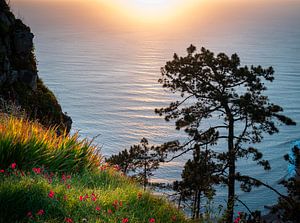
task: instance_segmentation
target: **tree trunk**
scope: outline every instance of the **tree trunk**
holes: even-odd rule
[[[182,196],[181,192],[179,197],[178,204],[178,208],[180,211],[181,202]]]
[[[196,214],[196,210],[197,198],[197,191],[195,191],[193,203],[192,214],[192,219],[195,219]]]
[[[228,115],[229,122],[228,141],[228,155],[229,153],[228,161],[229,167],[228,186],[228,198],[227,205],[226,222],[229,223],[233,222],[234,201],[235,191],[235,160],[234,141],[234,121],[232,116],[230,112],[230,115]]]
[[[147,165],[145,162],[144,167],[144,177],[143,175],[144,180],[143,184],[144,190],[145,192],[147,185]]]
[[[201,192],[202,191],[198,190],[197,195],[197,200],[196,215],[196,219],[199,219],[200,217],[200,208],[201,196]]]

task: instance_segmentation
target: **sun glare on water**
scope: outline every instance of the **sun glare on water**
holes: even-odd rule
[[[99,0],[109,5],[121,15],[122,14],[127,16],[127,18],[133,19],[142,22],[154,22],[167,20],[175,16],[180,13],[186,8],[192,5],[191,3],[194,3],[201,0],[111,0],[107,1],[103,0]]]

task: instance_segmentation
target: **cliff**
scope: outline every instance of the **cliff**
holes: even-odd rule
[[[31,32],[30,28],[24,24],[20,19],[16,19],[5,0],[0,0],[0,98],[9,101],[23,108],[30,119],[39,120],[39,122],[45,126],[58,126],[60,130],[69,132],[71,127],[72,121],[70,117],[63,113],[61,107],[54,95],[43,83],[38,74],[36,61],[34,53],[34,49],[33,40],[34,36]]]

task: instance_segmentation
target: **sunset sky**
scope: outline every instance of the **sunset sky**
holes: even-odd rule
[[[212,27],[223,28],[223,24],[230,25],[237,25],[246,20],[250,21],[258,18],[263,22],[281,17],[281,19],[283,15],[296,14],[292,11],[298,10],[300,1],[296,0],[288,0],[286,1],[276,0],[183,0],[12,0],[11,3],[16,14],[23,18],[25,13],[28,18],[32,17],[34,21],[38,22],[35,18],[44,18],[44,20],[49,20],[49,24],[62,23],[67,19],[72,19],[71,23],[79,25],[82,24],[90,26],[101,25],[105,24],[110,27],[114,27],[120,31],[125,29],[146,28],[153,28],[156,30],[178,30],[184,28],[199,26],[204,23],[208,28]]]
[[[132,18],[133,19],[138,19],[141,21],[151,22],[156,21],[160,21],[171,18],[183,12],[194,5],[201,0],[184,0],[186,1],[178,0],[150,0],[152,1],[146,0],[113,0],[109,1],[103,0],[98,0],[111,7],[113,11],[115,10],[124,15]]]
[[[113,222],[147,223],[152,217],[157,222],[173,222],[175,216],[177,222],[184,222],[177,218],[178,209],[171,209],[146,193],[152,202],[145,206],[145,199],[135,199],[141,188],[129,188],[128,181],[120,181],[114,171],[111,180],[107,178],[110,171],[101,171],[108,184],[94,184],[99,198],[93,206],[74,199],[91,192],[89,182],[96,182],[100,179],[96,172],[77,171],[81,168],[89,169],[87,160],[92,160],[90,154],[99,154],[102,161],[96,160],[95,170],[103,169],[102,162],[107,162],[107,158],[140,143],[143,138],[149,141],[149,148],[157,148],[175,141],[181,142],[176,151],[173,146],[161,152],[168,152],[167,163],[162,163],[147,182],[172,183],[181,179],[183,169],[188,160],[192,160],[192,154],[202,142],[190,128],[196,128],[199,134],[221,128],[217,140],[201,147],[201,151],[208,150],[213,151],[213,161],[224,166],[224,171],[228,172],[227,160],[218,160],[219,155],[243,153],[253,146],[264,153],[264,159],[269,160],[272,168],[266,172],[256,162],[236,156],[231,166],[235,173],[252,176],[281,191],[285,190],[277,182],[289,173],[288,163],[282,158],[300,141],[299,128],[278,124],[280,133],[275,136],[262,132],[263,139],[258,144],[252,128],[246,129],[251,114],[241,113],[234,114],[235,122],[228,123],[228,118],[237,108],[244,112],[244,107],[236,107],[234,101],[248,91],[254,101],[258,94],[243,81],[234,85],[247,66],[252,77],[263,85],[262,98],[281,106],[285,115],[300,124],[300,0],[0,0],[0,30],[1,34],[0,49],[0,146],[8,144],[7,150],[16,151],[14,143],[9,143],[15,132],[27,135],[30,122],[18,132],[18,117],[22,117],[20,125],[26,117],[47,127],[54,125],[53,133],[39,131],[40,141],[25,140],[18,142],[19,150],[25,149],[24,158],[19,152],[4,153],[4,164],[0,163],[0,198],[11,196],[11,202],[0,210],[0,222],[12,222],[5,217],[20,218],[19,222],[34,220],[42,220],[60,223],[72,218],[69,222],[87,218],[92,222],[100,221]],[[273,206],[279,201],[275,193],[262,187],[256,189],[251,193],[245,193],[236,187],[236,194],[247,206],[248,210],[260,210],[263,215],[267,213],[266,206]],[[67,183],[55,179],[49,187],[47,180],[33,174],[15,177],[12,173],[19,173],[23,167],[38,169],[46,164],[59,177],[63,170],[74,174]],[[55,148],[49,140],[49,152],[42,152],[43,157],[33,156],[34,160],[27,159],[28,154],[38,154],[47,147],[30,146],[44,144],[45,138],[50,139],[59,130],[69,129],[71,122],[72,118],[71,134],[76,134],[71,140],[71,149],[64,145]],[[224,75],[223,85],[233,80],[232,86],[227,86],[221,97],[204,98],[197,95],[212,94],[217,90],[203,88],[203,79],[212,81],[207,86],[220,82],[217,77]],[[225,204],[229,194],[225,186],[217,185],[211,210]],[[33,188],[34,197],[29,195],[20,200],[15,192],[26,190],[29,181],[42,188]],[[6,113],[18,116],[11,126],[12,133],[3,138],[7,124]],[[92,148],[86,157],[75,153],[82,150],[77,145],[91,141]],[[55,208],[45,193],[34,193],[38,191],[55,191],[54,199],[65,195],[72,199],[54,200]],[[274,81],[265,81],[260,71],[270,67],[274,69]],[[107,211],[115,200],[136,208],[129,211],[128,207],[111,209],[112,213],[108,216]],[[195,118],[178,130],[182,119],[191,116]],[[240,57],[240,63],[233,67],[228,61]],[[237,203],[234,214],[247,209]],[[212,113],[202,115],[206,104]],[[227,143],[236,143],[235,152]],[[191,44],[198,50],[190,54]],[[254,103],[251,111],[262,105]],[[73,146],[76,137],[82,141]],[[223,217],[221,212],[211,220]],[[192,93],[184,85],[191,85]],[[233,177],[228,185],[234,186]],[[30,202],[22,206],[25,198]],[[268,101],[263,104],[268,111]],[[66,156],[74,148],[78,150]],[[53,159],[59,153],[64,156]],[[244,137],[250,140],[238,141]],[[206,206],[198,204],[201,210]],[[75,157],[83,157],[82,162]],[[252,125],[266,124],[256,122]],[[172,87],[167,83],[176,83]]]

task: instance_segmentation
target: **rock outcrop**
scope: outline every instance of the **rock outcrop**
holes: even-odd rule
[[[54,95],[42,82],[38,75],[37,66],[34,51],[33,40],[34,36],[31,32],[30,28],[24,24],[21,20],[16,18],[10,10],[5,0],[0,0],[0,98],[11,101],[24,109],[29,117],[32,119],[39,120],[40,123],[46,126],[58,126],[59,130],[69,132],[71,127],[72,121],[70,117],[63,113],[61,108]]]

